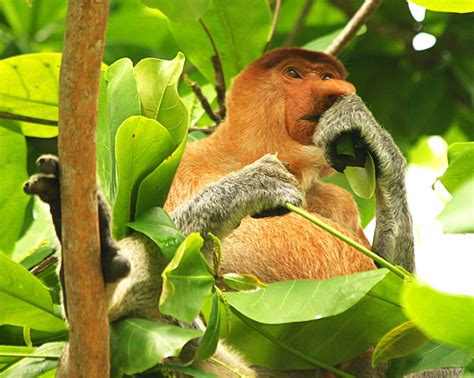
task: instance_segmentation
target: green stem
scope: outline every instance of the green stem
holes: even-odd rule
[[[248,326],[258,333],[283,349],[289,352],[316,367],[322,368],[339,376],[346,378],[354,378],[356,377],[344,371],[338,369],[330,365],[324,363],[311,357],[287,344],[278,338],[274,336],[261,327],[256,324],[246,317],[233,307],[229,306],[232,313]],[[215,285],[215,289],[218,295],[222,298],[224,298],[222,291]]]
[[[26,353],[14,353],[6,352],[2,352],[1,351],[0,356],[7,357],[11,357],[30,358],[34,358],[53,359],[59,359],[59,356],[55,355],[38,355]]]
[[[397,267],[370,250],[333,228],[311,214],[291,204],[287,203],[283,206],[292,212],[297,214],[308,220],[319,227],[361,252],[373,260],[380,265],[388,269],[403,279],[409,277],[406,273]]]

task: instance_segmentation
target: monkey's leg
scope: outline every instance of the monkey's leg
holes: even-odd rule
[[[364,160],[364,149],[372,155],[376,168],[377,181],[376,192],[376,226],[373,249],[383,257],[396,264],[401,265],[409,271],[414,271],[414,248],[412,222],[406,198],[405,177],[405,159],[392,139],[389,133],[380,126],[360,98],[355,95],[348,95],[342,97],[330,108],[323,114],[313,137],[315,144],[324,148],[326,159],[334,168],[341,171],[348,165],[360,165]],[[336,145],[339,139],[346,134],[356,138],[356,157],[352,160],[337,153]]]

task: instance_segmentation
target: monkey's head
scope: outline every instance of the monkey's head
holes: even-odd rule
[[[293,173],[300,175],[300,167],[305,168],[303,161],[308,159],[311,153],[313,161],[324,161],[319,153],[316,159],[312,138],[320,117],[341,95],[355,93],[355,87],[345,80],[347,73],[342,64],[335,58],[324,53],[295,48],[273,50],[249,65],[234,81],[227,99],[228,115],[228,123],[232,126],[233,134],[246,134],[246,140],[251,140],[256,144],[253,148],[257,154],[278,152],[280,159],[288,163]]]

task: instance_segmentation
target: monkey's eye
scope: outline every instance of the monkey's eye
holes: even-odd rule
[[[333,79],[336,77],[331,73],[325,73],[321,74],[320,78],[323,80],[328,80]]]
[[[292,67],[290,67],[285,70],[285,75],[291,78],[300,79],[302,78],[301,74],[298,71],[298,70]]]

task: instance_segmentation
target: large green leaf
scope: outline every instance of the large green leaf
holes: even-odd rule
[[[116,377],[120,377],[124,374],[131,375],[145,371],[158,364],[163,363],[165,358],[174,357],[179,355],[184,345],[191,340],[201,336],[202,332],[196,329],[188,329],[182,328],[168,324],[136,318],[128,318],[112,323],[110,337],[112,376]]]
[[[0,112],[7,112],[19,115],[54,121],[58,121],[58,105],[59,69],[61,58],[61,53],[39,53],[37,54],[26,54],[5,59],[0,61],[0,101]],[[45,138],[56,136],[58,131],[56,126],[39,125],[27,122],[19,122],[23,135]]]
[[[24,268],[0,253],[0,324],[7,324],[26,327],[34,329],[53,332],[65,329],[65,322],[55,314],[51,297],[46,287],[34,276]]]
[[[213,0],[209,9],[201,20],[210,32],[219,52],[223,67],[226,84],[230,84],[230,80],[246,66],[261,55],[270,29],[271,21],[271,14],[267,0],[235,0],[231,1],[221,0]],[[198,21],[182,23],[170,21],[170,29],[178,44],[189,59],[209,82],[215,83],[214,70],[210,58],[215,55],[210,40],[203,27]]]
[[[178,146],[186,135],[189,121],[188,112],[177,91],[177,85],[184,66],[184,54],[178,53],[176,57],[171,61],[152,58],[144,59],[137,64],[134,70],[137,80],[138,90],[141,100],[143,115],[157,120],[167,128],[173,140],[175,147]]]
[[[250,327],[232,315],[229,334],[226,320],[222,320],[221,335],[230,345],[241,352],[250,363],[277,369],[306,369],[315,367],[287,350],[281,344],[290,349],[294,349],[315,359],[330,365],[334,365],[351,359],[366,351],[368,347],[375,344],[383,335],[396,326],[407,321],[398,303],[399,290],[403,283],[401,279],[390,273],[382,281],[377,284],[357,303],[346,311],[334,316],[311,321],[282,324],[266,324],[258,323],[250,319],[245,320],[253,326]],[[255,302],[255,307],[266,306],[263,301]],[[270,336],[262,336],[262,331]],[[254,328],[262,330],[257,332]]]
[[[474,4],[472,0],[419,0],[410,0],[410,2],[420,5],[432,11],[445,12],[463,13],[474,12]]]
[[[98,172],[101,185],[109,201],[113,204],[116,188],[116,168],[115,147],[117,130],[122,123],[129,117],[141,114],[140,100],[138,95],[137,84],[134,75],[132,62],[128,58],[124,58],[117,61],[106,70],[102,72],[103,76],[99,109],[100,113],[99,118],[100,121],[97,133],[97,146]]]
[[[183,242],[185,238],[181,232],[176,227],[169,215],[161,208],[153,207],[139,215],[135,221],[128,224],[129,227],[146,235],[156,243],[168,261],[172,259],[179,245]]]
[[[212,0],[175,0],[171,2],[167,0],[141,0],[146,6],[159,9],[162,12],[171,20],[184,22],[197,20],[205,14]]]
[[[472,360],[468,351],[459,349],[451,346],[432,341],[414,353],[413,353],[405,357],[392,360],[388,371],[388,378],[397,378],[402,377],[408,374],[432,369],[448,367],[463,367],[468,365]]]
[[[26,164],[27,152],[25,137],[18,132],[18,128],[10,128],[0,127],[0,176],[2,182],[0,186],[0,252],[10,254],[14,247],[15,243],[21,232],[23,226],[25,213],[28,201],[28,196],[23,193],[23,185],[27,178]],[[7,126],[7,122],[0,120],[0,125]]]
[[[64,342],[53,342],[44,344],[38,348],[34,348],[29,354],[34,357],[28,357],[28,353],[25,353],[25,357],[18,360],[12,364],[6,369],[0,373],[0,378],[31,377],[43,377],[43,375],[53,370],[57,367],[58,360],[61,354],[65,344]],[[23,348],[25,352],[29,349]],[[39,356],[45,356],[44,358],[40,358]],[[0,346],[0,355],[2,350]]]
[[[473,195],[474,191],[474,177],[465,182],[459,187],[457,187],[453,193],[453,197],[443,210],[437,217],[443,227],[444,232],[449,233],[474,233],[474,199]]]
[[[461,185],[467,181],[474,178],[474,142],[469,142],[465,143],[455,143],[449,146],[448,151],[448,158],[449,166],[447,170],[440,179],[446,189],[452,193]]]
[[[135,116],[127,119],[119,128],[116,138],[116,153],[118,177],[118,186],[115,204],[113,210],[113,230],[115,238],[122,238],[126,233],[127,224],[135,218],[135,209],[139,186],[143,179],[149,174],[169,156],[173,150],[173,142],[167,130],[155,120],[139,116]]]
[[[344,276],[326,280],[300,280],[286,281],[270,284],[265,288],[251,292],[242,292],[226,293],[226,298],[229,303],[245,316],[261,323],[270,324],[277,324],[306,321],[325,318],[340,314],[356,304],[378,283],[389,273],[386,269],[380,269],[348,276]]]
[[[437,340],[463,348],[468,348],[473,354],[474,350],[474,297],[462,295],[457,295],[445,293],[438,291],[418,280],[413,279],[404,286],[401,296],[401,301],[405,312],[415,325],[427,335]]]
[[[136,216],[152,207],[156,206],[160,207],[164,206],[170,188],[177,169],[183,155],[187,141],[187,138],[183,138],[182,142],[172,154],[168,157],[151,173],[145,178],[144,178],[139,187],[136,208]]]
[[[163,272],[163,286],[159,304],[160,311],[164,314],[172,316],[179,320],[186,322],[192,322],[198,315],[202,307],[204,302],[210,293],[214,283],[214,278],[207,262],[201,252],[203,241],[202,237],[196,233],[191,233],[183,242],[178,249],[175,255]]]

